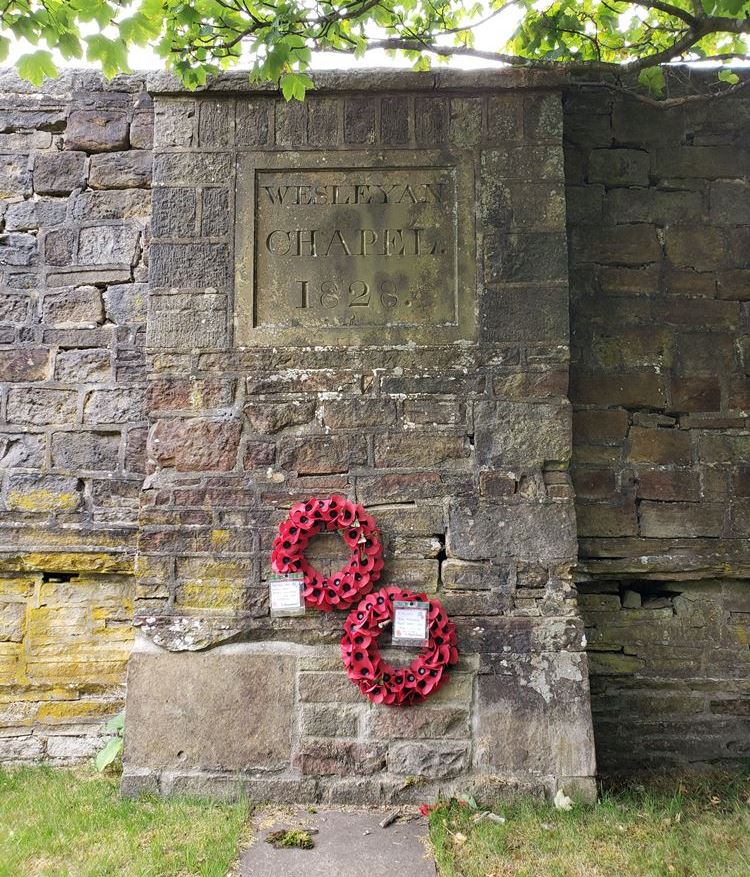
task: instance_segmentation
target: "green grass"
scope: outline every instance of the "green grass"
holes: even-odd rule
[[[75,772],[42,768],[0,771],[0,877],[225,877],[246,831],[249,809],[246,804],[226,805],[184,800],[121,800],[118,795],[118,778],[97,775],[85,770]]]
[[[430,815],[430,833],[441,877],[750,877],[750,778],[746,773],[667,781],[606,792],[595,806],[577,806],[571,811],[557,811],[553,807],[528,800],[495,810],[507,820],[504,825],[475,821],[476,812],[455,802],[440,806]]]

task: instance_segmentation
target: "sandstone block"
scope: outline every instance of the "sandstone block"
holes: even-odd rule
[[[390,744],[388,754],[388,770],[398,775],[434,778],[446,778],[458,775],[468,767],[468,743],[443,743],[433,742],[427,743],[402,741]]]
[[[275,107],[275,140],[277,145],[295,147],[306,142],[306,106],[297,101],[284,102],[276,100]]]
[[[130,144],[133,149],[151,150],[153,147],[153,132],[154,126],[152,110],[142,110],[134,113],[131,123],[130,130]]]
[[[353,98],[346,100],[344,108],[344,139],[346,143],[357,144],[374,144],[377,138],[376,111],[376,102],[370,98]]]
[[[153,459],[162,466],[174,467],[178,471],[225,471],[233,469],[236,461],[242,424],[238,421],[214,420],[202,418],[195,418],[187,420],[158,420],[152,429],[149,442],[149,452]]]
[[[109,285],[103,295],[106,317],[110,322],[123,326],[130,326],[144,324],[146,319],[147,285],[143,283]]]
[[[140,227],[133,222],[120,225],[106,225],[82,228],[79,235],[78,254],[78,263],[84,265],[135,264],[141,233]]]
[[[542,562],[559,562],[575,556],[575,524],[572,510],[568,504],[535,502],[474,502],[457,498],[450,503],[447,545],[449,556],[465,560],[485,560],[514,556],[520,559]]]
[[[48,229],[43,235],[44,259],[47,264],[53,266],[67,266],[72,264],[78,232],[74,228],[66,227]]]
[[[96,470],[114,472],[118,467],[118,458],[120,439],[120,433],[66,432],[55,432],[51,438],[52,465],[58,469],[77,471],[82,470]]]
[[[189,147],[193,144],[196,112],[195,101],[190,99],[176,99],[160,97],[155,101],[154,114],[154,147]]]
[[[380,132],[381,140],[384,144],[395,146],[409,144],[409,102],[408,97],[400,96],[382,97],[381,104],[381,128]]]
[[[28,166],[28,159],[27,155],[5,154],[0,154],[0,198],[16,198],[20,195],[27,194],[31,187],[31,173]]]
[[[278,462],[282,468],[295,471],[300,475],[330,474],[340,472],[346,472],[353,467],[367,465],[367,445],[365,437],[360,435],[340,435],[338,436],[313,436],[294,439],[282,439],[279,445]]]
[[[152,157],[150,152],[142,150],[117,152],[93,156],[90,161],[89,186],[95,189],[127,189],[148,188],[151,182],[152,166]]]
[[[60,350],[57,355],[55,363],[55,380],[74,383],[83,382],[101,382],[109,380],[112,372],[111,361],[111,350],[93,348],[86,350]]]
[[[81,501],[80,483],[78,479],[52,475],[38,475],[16,474],[8,476],[6,487],[6,506],[11,511],[45,513],[54,512],[69,512],[77,509]]]
[[[134,190],[86,191],[77,196],[73,205],[72,213],[74,218],[89,221],[119,220],[140,217],[146,218],[150,215],[151,201],[151,192],[144,190]]]
[[[43,465],[45,454],[45,439],[43,435],[20,433],[7,433],[0,436],[0,469],[25,468],[39,468]]]
[[[194,189],[182,188],[159,187],[154,190],[152,198],[152,231],[155,236],[166,236],[171,237],[192,236],[195,232],[196,212],[196,193]]]
[[[38,425],[45,425],[53,423],[74,423],[76,418],[77,400],[77,392],[73,390],[64,390],[48,388],[31,388],[25,389],[10,390],[8,395],[7,410],[7,417],[10,422]]]
[[[124,423],[142,419],[144,415],[144,392],[141,388],[109,389],[93,390],[87,394],[84,404],[83,423]]]
[[[236,141],[238,146],[263,146],[269,142],[269,136],[273,130],[273,100],[260,98],[251,100],[241,100],[237,102],[235,119],[236,131]]]
[[[33,180],[34,190],[37,194],[58,195],[65,195],[77,188],[83,187],[86,182],[85,166],[86,156],[84,152],[65,151],[67,152],[42,152],[36,154],[33,167]]]
[[[15,603],[11,602],[0,602],[0,643],[21,643],[23,639],[24,623],[26,612],[26,605],[22,602]]]
[[[490,467],[520,464],[527,466],[539,465],[547,461],[567,461],[571,453],[571,416],[569,403],[533,403],[504,401],[490,402],[474,402],[475,441],[477,460],[480,465]]]
[[[627,458],[628,462],[646,462],[658,464],[680,464],[689,463],[691,459],[691,444],[690,433],[686,431],[673,429],[651,429],[634,426],[629,430]]]
[[[25,201],[9,205],[5,215],[5,227],[7,231],[25,231],[58,225],[64,221],[66,214],[66,203],[58,201],[51,201],[39,200],[37,201]]]
[[[293,400],[286,402],[253,402],[246,405],[243,410],[253,431],[265,435],[271,435],[286,428],[310,423],[315,415],[315,402]]]
[[[278,770],[288,767],[291,757],[291,740],[294,697],[294,658],[286,655],[249,653],[233,654],[214,650],[201,653],[134,653],[129,661],[124,762],[130,768],[242,771],[255,769]]]
[[[197,243],[183,244],[154,243],[150,249],[150,281],[153,286],[160,287],[217,288],[226,287],[231,277],[229,251],[226,244]]]
[[[53,293],[48,293],[44,296],[42,304],[43,320],[48,325],[60,328],[74,328],[93,327],[101,324],[104,320],[104,312],[101,293],[95,286],[84,286],[75,288],[69,288]]]
[[[115,110],[94,109],[90,110],[74,110],[70,113],[65,134],[65,150],[79,150],[90,153],[115,151],[128,148],[128,121],[126,112]]]
[[[589,701],[577,689],[576,682],[582,681],[586,671],[585,656],[561,652],[556,655],[536,655],[526,664],[521,663],[501,675],[480,675],[477,680],[478,702],[477,750],[475,754],[475,766],[494,771],[522,772],[538,775],[589,777],[595,774],[593,738]]]
[[[205,236],[221,236],[227,234],[230,227],[229,194],[227,189],[221,188],[205,188],[202,193],[201,233]]]
[[[50,364],[50,349],[42,347],[0,348],[0,381],[9,382],[27,382],[44,380],[49,376]]]
[[[589,182],[594,183],[603,183],[610,187],[621,186],[649,186],[650,155],[646,150],[615,148],[592,150],[589,162]]]
[[[415,114],[414,121],[416,142],[420,145],[432,148],[447,141],[449,130],[449,110],[446,98],[440,97],[420,97],[415,100]]]
[[[338,705],[316,704],[307,704],[302,708],[301,725],[302,735],[314,737],[356,737],[358,730],[358,710],[354,708],[349,708]]]

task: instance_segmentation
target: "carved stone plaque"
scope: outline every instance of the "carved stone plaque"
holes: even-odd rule
[[[440,153],[396,151],[384,154],[352,152],[245,155],[240,158],[236,209],[237,283],[236,338],[238,344],[269,343],[309,344],[330,343],[436,343],[473,336],[475,273],[473,167],[459,156]]]

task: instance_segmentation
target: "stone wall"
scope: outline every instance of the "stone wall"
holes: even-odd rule
[[[165,80],[154,77],[158,116],[152,217],[152,100],[143,75],[105,81],[90,72],[71,73],[37,91],[5,71],[0,78],[0,269],[0,760],[73,761],[97,747],[102,717],[121,709],[134,606],[143,633],[130,672],[152,686],[156,659],[181,679],[192,667],[192,697],[236,673],[233,690],[212,700],[212,710],[259,698],[249,682],[263,677],[296,723],[292,730],[257,712],[286,744],[270,748],[260,720],[241,715],[237,735],[250,731],[250,750],[219,749],[206,770],[187,770],[195,724],[173,746],[182,704],[146,719],[157,732],[133,758],[159,752],[157,774],[133,776],[131,788],[225,788],[221,766],[270,765],[270,772],[250,771],[257,794],[326,796],[407,795],[416,770],[445,786],[467,769],[495,769],[525,788],[550,782],[555,770],[527,759],[538,742],[503,722],[528,716],[545,685],[525,702],[503,699],[516,683],[567,672],[560,656],[580,667],[580,632],[568,570],[573,556],[567,396],[573,403],[573,467],[579,540],[578,590],[588,638],[597,749],[604,772],[736,758],[748,755],[750,431],[747,427],[750,245],[748,167],[750,101],[745,97],[660,112],[597,90],[567,90],[561,115],[555,86],[531,75],[497,76],[328,76],[327,90],[302,105],[278,103],[270,90],[240,95],[231,76],[209,98],[164,93]],[[477,154],[479,333],[473,343],[350,347],[345,357],[323,345],[231,345],[234,328],[234,160],[241,153],[276,156],[397,151],[416,156],[428,149]],[[449,688],[405,721],[369,708],[342,675],[337,656],[337,618],[268,623],[265,584],[270,538],[287,505],[299,495],[343,491],[373,507],[386,539],[387,579],[437,591],[461,627],[464,659]],[[571,288],[572,386],[567,388],[567,276]],[[148,241],[153,229],[156,244],[148,295]],[[335,548],[319,546],[319,563],[333,565]],[[566,167],[563,175],[559,142],[564,124]],[[532,659],[552,656],[540,676]],[[484,714],[489,733],[471,724]]]
[[[0,77],[0,207],[3,229],[0,239],[0,488],[0,761],[46,758],[59,762],[86,756],[97,746],[101,720],[123,706],[125,665],[132,641],[134,539],[144,464],[145,431],[143,363],[147,231],[150,211],[152,109],[143,77],[124,77],[109,83],[91,73],[69,73],[38,91],[6,71]]]
[[[750,359],[750,187],[750,101],[745,97],[689,105],[665,112],[597,90],[576,90],[567,94],[565,116],[572,339],[571,399],[574,406],[574,477],[579,541],[579,574],[592,663],[592,693],[600,768],[605,771],[743,757],[750,753],[749,686],[750,599],[747,588],[750,523]]]
[[[327,77],[304,104],[285,102],[272,93],[249,93],[241,77],[226,79],[214,93],[195,97],[157,76],[149,82],[155,101],[154,191],[147,343],[149,459],[140,517],[137,622],[141,632],[129,669],[124,788],[130,793],[145,789],[341,801],[421,800],[448,788],[474,788],[485,799],[515,788],[591,792],[594,768],[586,664],[570,569],[576,550],[570,478],[570,407],[567,399],[568,317],[561,99],[541,78],[386,75]],[[338,645],[343,614],[310,612],[303,618],[270,619],[267,600],[270,542],[293,501],[336,492],[356,498],[374,515],[386,542],[384,580],[438,595],[458,627],[461,664],[447,687],[421,707],[398,710],[369,704],[344,676]],[[383,182],[420,185],[437,167],[447,196],[440,212],[421,212],[427,238],[441,228],[426,256],[432,284],[422,289],[415,259],[394,255],[400,283],[389,291],[403,303],[391,316],[335,312],[325,293],[288,309],[303,276],[318,270],[307,232],[308,261],[270,274],[252,290],[256,305],[248,304],[247,276],[261,271],[273,238],[301,222],[292,208],[280,231],[262,225],[260,175],[284,184]],[[442,272],[458,271],[457,318],[421,332],[401,329],[412,296],[433,307]],[[334,213],[328,199],[319,229],[386,222],[384,205]],[[327,263],[340,297],[353,275],[345,257]],[[445,215],[458,231],[455,258]],[[266,300],[278,284],[282,289],[272,306]]]

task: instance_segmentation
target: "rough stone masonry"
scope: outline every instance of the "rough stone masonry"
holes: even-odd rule
[[[75,71],[37,91],[6,72],[0,82],[0,179],[2,203],[0,334],[2,512],[0,532],[0,761],[76,761],[99,747],[102,719],[122,707],[129,655],[124,789],[332,801],[418,800],[459,787],[490,799],[518,789],[591,793],[595,771],[586,649],[591,657],[596,750],[605,771],[743,757],[748,754],[748,604],[743,544],[744,408],[747,273],[748,99],[663,113],[530,73],[412,74],[382,72],[324,76],[303,105],[229,75],[207,92],[191,95],[166,76],[102,78]],[[371,509],[386,540],[386,581],[437,593],[459,628],[462,661],[449,686],[417,709],[397,710],[367,704],[345,677],[337,654],[341,615],[268,618],[269,542],[293,500],[343,492]],[[320,539],[319,563],[337,564],[336,541]],[[573,336],[572,383],[568,389],[568,326]],[[569,472],[572,455],[578,524]]]

